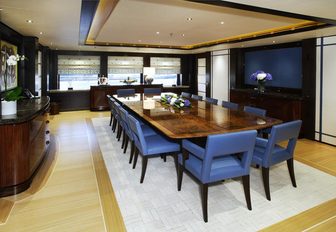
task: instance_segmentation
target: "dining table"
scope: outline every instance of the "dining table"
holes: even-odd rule
[[[245,112],[241,109],[235,110],[212,104],[202,101],[192,99],[188,99],[191,103],[189,107],[183,107],[179,108],[161,101],[161,96],[172,93],[163,93],[160,95],[156,95],[136,94],[128,96],[123,96],[113,95],[112,97],[128,111],[168,137],[172,139],[178,139],[203,138],[209,135],[227,133],[248,130],[259,130],[271,127],[282,122],[281,120],[269,117],[264,117]]]

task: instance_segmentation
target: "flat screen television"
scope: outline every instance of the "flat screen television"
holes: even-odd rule
[[[273,78],[272,80],[266,82],[266,86],[273,87],[276,89],[286,88],[287,89],[302,89],[302,47],[289,47],[287,48],[278,48],[262,50],[246,51],[244,57],[244,81],[245,85],[257,85],[256,81],[250,79],[250,75],[258,70],[262,70],[267,73],[271,74]]]

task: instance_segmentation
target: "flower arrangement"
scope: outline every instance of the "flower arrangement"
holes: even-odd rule
[[[17,54],[8,56],[8,54],[6,54],[8,57],[7,61],[6,59],[4,76],[5,91],[4,100],[7,101],[15,101],[21,98],[22,98],[21,93],[22,93],[22,89],[21,87],[17,87],[13,89],[8,91],[7,86],[8,88],[8,74],[14,66],[16,66],[18,61],[22,61],[26,59],[27,58],[23,55],[21,56]]]
[[[161,101],[162,103],[170,105],[178,108],[189,107],[192,105],[188,99],[184,99],[175,94],[163,94],[161,97]]]
[[[258,82],[258,88],[259,92],[264,92],[265,90],[265,86],[264,86],[267,80],[272,80],[272,75],[261,70],[258,70],[250,76],[250,79]]]

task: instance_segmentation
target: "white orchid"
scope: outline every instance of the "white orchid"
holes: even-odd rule
[[[258,74],[257,75],[257,80],[264,80],[266,78],[267,74],[265,73],[260,73]]]
[[[21,56],[17,54],[15,55],[10,55],[7,60],[7,65],[9,66],[13,66],[17,65],[17,62],[21,60],[25,60],[25,56],[23,55]]]

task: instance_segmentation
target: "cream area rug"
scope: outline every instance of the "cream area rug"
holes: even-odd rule
[[[126,227],[128,232],[171,231],[256,231],[266,227],[336,197],[336,177],[330,175],[296,161],[295,169],[297,188],[292,187],[286,163],[275,166],[270,170],[270,185],[272,201],[266,200],[262,183],[261,173],[259,169],[251,168],[251,189],[252,212],[247,209],[242,186],[239,180],[227,180],[220,184],[209,187],[208,206],[209,222],[204,224],[198,185],[188,175],[184,174],[181,192],[177,192],[177,178],[173,158],[168,156],[166,164],[161,158],[149,158],[144,184],[139,184],[141,169],[141,157],[139,157],[135,171],[128,162],[130,149],[124,155],[121,148],[121,143],[115,139],[116,135],[111,130],[109,126],[109,118],[97,118],[92,119],[101,151],[113,186]]]

